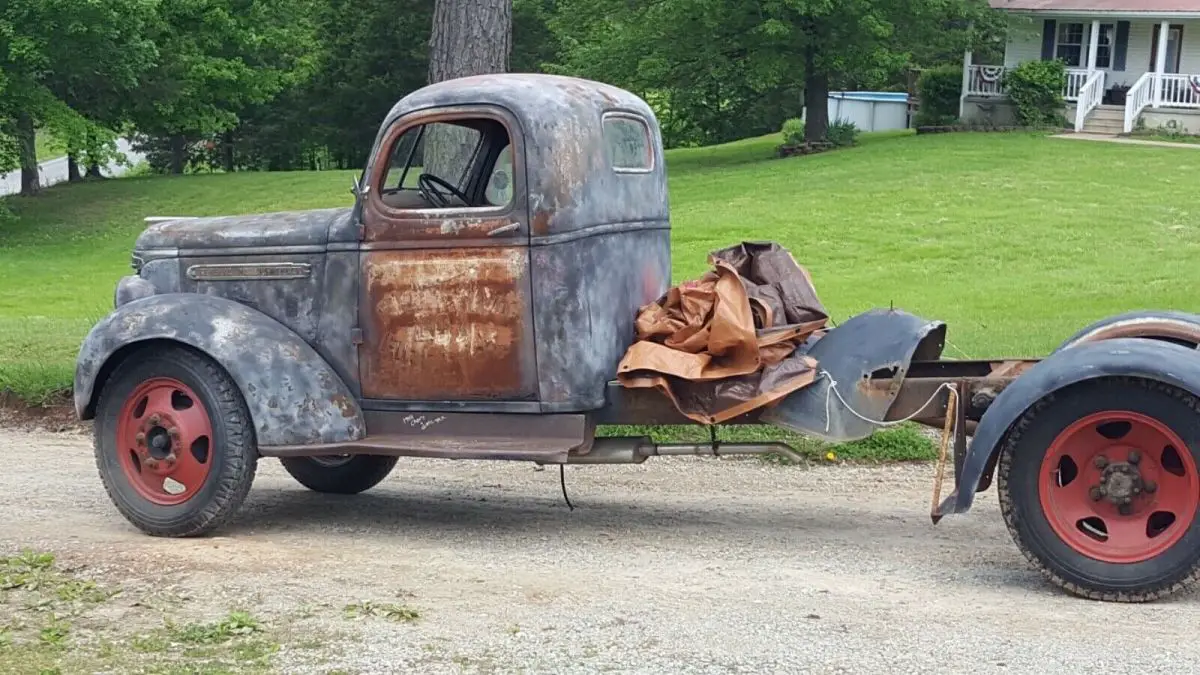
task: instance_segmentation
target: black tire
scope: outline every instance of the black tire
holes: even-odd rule
[[[97,405],[95,428],[95,457],[99,473],[109,497],[122,515],[144,533],[164,537],[193,537],[209,533],[225,524],[237,511],[247,496],[255,476],[258,457],[254,430],[247,407],[237,386],[223,369],[208,357],[183,346],[156,346],[140,350],[121,363],[104,383]],[[118,419],[127,398],[146,380],[162,377],[172,378],[187,386],[198,396],[208,415],[213,437],[205,460],[210,463],[207,476],[196,494],[181,504],[166,506],[153,503],[139,494],[124,471],[117,456]]]
[[[302,485],[316,492],[338,494],[356,494],[374,487],[389,475],[397,463],[398,457],[371,455],[356,455],[343,458],[319,458],[297,457],[281,458],[281,462],[286,471]]]
[[[1003,517],[1012,537],[1026,558],[1051,582],[1077,596],[1097,600],[1132,603],[1159,600],[1194,586],[1200,578],[1200,512],[1179,540],[1153,558],[1133,563],[1105,562],[1076,551],[1055,534],[1043,510],[1038,488],[1042,460],[1056,437],[1071,424],[1090,414],[1110,410],[1126,410],[1151,417],[1169,428],[1183,441],[1196,465],[1200,465],[1200,404],[1195,397],[1177,388],[1148,379],[1112,377],[1086,381],[1052,393],[1031,407],[1012,427],[1002,447],[998,465],[998,496]]]

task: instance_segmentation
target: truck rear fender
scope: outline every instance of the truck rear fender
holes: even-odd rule
[[[1194,348],[1200,345],[1200,315],[1174,311],[1151,310],[1153,311],[1134,311],[1102,319],[1080,330],[1063,342],[1055,351],[1057,352],[1080,344],[1116,338],[1142,338],[1166,341]]]
[[[969,445],[955,489],[940,505],[939,512],[943,514],[964,513],[971,508],[975,494],[990,485],[1000,450],[1011,427],[1032,406],[1047,395],[1086,380],[1108,377],[1134,377],[1147,378],[1180,388],[1200,397],[1200,352],[1168,341],[1137,338],[1113,338],[1091,342],[1086,341],[1054,353],[1024,373],[1001,392],[983,415]]]
[[[260,446],[334,443],[361,439],[366,433],[362,411],[344,382],[321,356],[297,334],[269,316],[237,302],[220,297],[197,294],[164,294],[128,301],[94,326],[85,339],[78,355],[74,385],[74,403],[79,419],[93,419],[99,393],[111,371],[125,358],[156,340],[188,345],[215,360],[237,384],[249,410]]]

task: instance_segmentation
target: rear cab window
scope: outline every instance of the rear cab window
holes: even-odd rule
[[[648,125],[643,118],[635,114],[622,112],[608,112],[602,117],[603,136],[610,163],[614,171],[620,173],[644,173],[653,171],[655,158]]]

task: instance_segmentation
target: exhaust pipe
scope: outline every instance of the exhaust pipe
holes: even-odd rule
[[[794,462],[801,462],[804,458],[787,444],[782,442],[758,443],[656,444],[648,437],[614,437],[595,439],[590,451],[584,454],[573,454],[568,456],[566,464],[639,464],[653,456],[685,456],[689,455],[704,456],[781,454]]]

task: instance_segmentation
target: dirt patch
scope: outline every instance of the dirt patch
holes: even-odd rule
[[[78,420],[70,397],[65,394],[51,404],[42,406],[31,406],[9,392],[0,392],[0,428],[10,429],[19,431],[80,432],[91,432],[91,423]]]

